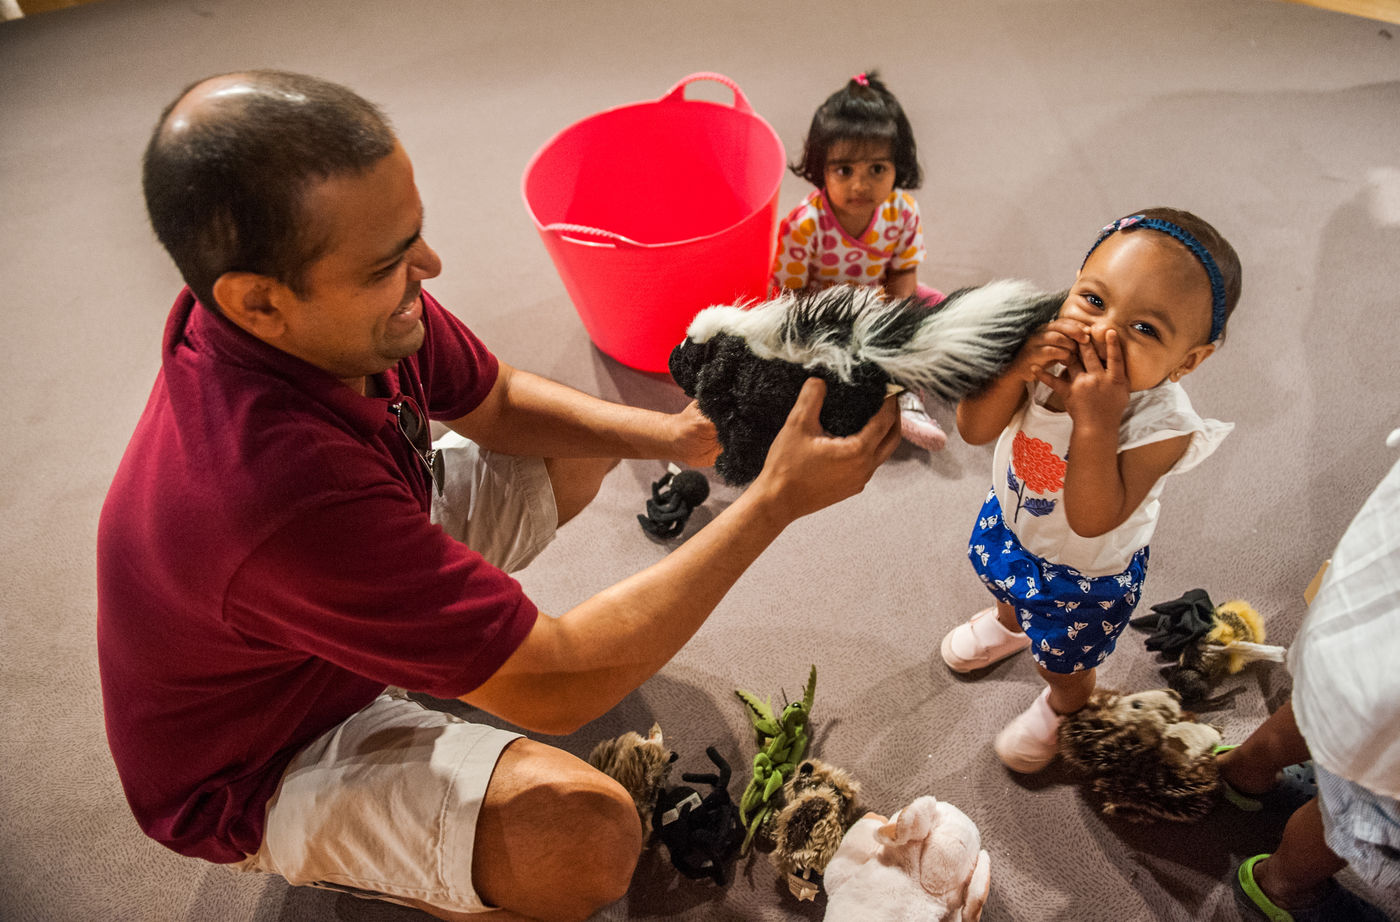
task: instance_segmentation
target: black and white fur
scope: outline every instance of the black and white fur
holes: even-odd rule
[[[1064,294],[1045,294],[1025,281],[1004,280],[973,288],[959,289],[931,309],[920,297],[888,300],[880,289],[841,285],[815,293],[786,293],[760,304],[715,306],[699,312],[669,359],[673,378],[715,424],[723,449],[715,469],[729,485],[742,485],[756,477],[807,376],[825,379],[829,391],[820,417],[825,430],[841,437],[858,431],[878,409],[892,384],[954,402],[986,385],[1005,367],[1032,331],[1055,316]]]

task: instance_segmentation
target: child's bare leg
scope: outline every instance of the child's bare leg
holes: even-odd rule
[[[1326,844],[1319,802],[1314,798],[1293,813],[1286,825],[1280,842],[1274,854],[1254,864],[1253,873],[1255,882],[1269,899],[1282,909],[1306,907],[1325,896],[1327,882],[1346,865]]]
[[[1096,671],[1091,669],[1070,673],[1052,673],[1037,663],[1037,669],[1050,687],[1048,702],[1052,710],[1061,715],[1071,714],[1083,708],[1087,702],[1096,685]]]
[[[1025,633],[1017,617],[1015,608],[1011,605],[998,599],[996,603],[998,621],[1009,631],[1016,633]]]
[[[1275,787],[1279,773],[1284,767],[1306,760],[1310,755],[1306,742],[1298,728],[1290,700],[1273,713],[1238,747],[1219,754],[1217,762],[1222,779],[1238,792],[1252,795],[1264,793]]]

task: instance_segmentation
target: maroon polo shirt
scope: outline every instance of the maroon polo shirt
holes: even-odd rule
[[[108,741],[131,808],[145,833],[177,852],[219,862],[239,861],[262,843],[265,807],[291,757],[307,743],[363,707],[390,684],[443,697],[459,697],[481,684],[512,654],[533,626],[537,611],[516,582],[429,521],[431,479],[396,427],[391,397],[407,393],[436,420],[463,417],[482,401],[497,379],[498,361],[463,324],[423,293],[424,345],[378,379],[386,398],[365,398],[334,377],[249,335],[184,291],[178,297],[166,326],[161,371],[106,498],[97,532],[98,650]]]

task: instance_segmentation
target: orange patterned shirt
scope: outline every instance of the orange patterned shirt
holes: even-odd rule
[[[915,268],[925,258],[925,249],[918,206],[912,195],[897,189],[876,208],[869,226],[857,239],[848,235],[835,216],[823,189],[813,192],[779,224],[777,249],[772,272],[772,284],[779,290],[821,290],[842,282],[863,285],[883,285],[887,271]]]

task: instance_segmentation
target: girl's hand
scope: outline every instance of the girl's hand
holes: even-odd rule
[[[1077,360],[1067,363],[1064,375],[1051,377],[1043,368],[1037,369],[1036,378],[1049,387],[1059,398],[1076,425],[1099,423],[1111,431],[1116,432],[1130,394],[1121,347],[1116,331],[1108,330],[1104,337],[1105,358],[1102,362],[1091,338],[1078,343]]]
[[[1042,370],[1058,363],[1069,365],[1077,358],[1080,347],[1091,342],[1089,330],[1083,323],[1066,318],[1057,318],[1042,326],[1029,337],[1018,352],[1009,372],[1019,380],[1028,383],[1039,378]]]
[[[698,467],[710,466],[714,463],[721,449],[714,424],[699,410],[697,401],[692,400],[682,411],[671,416],[673,453],[669,457],[685,466]]]

